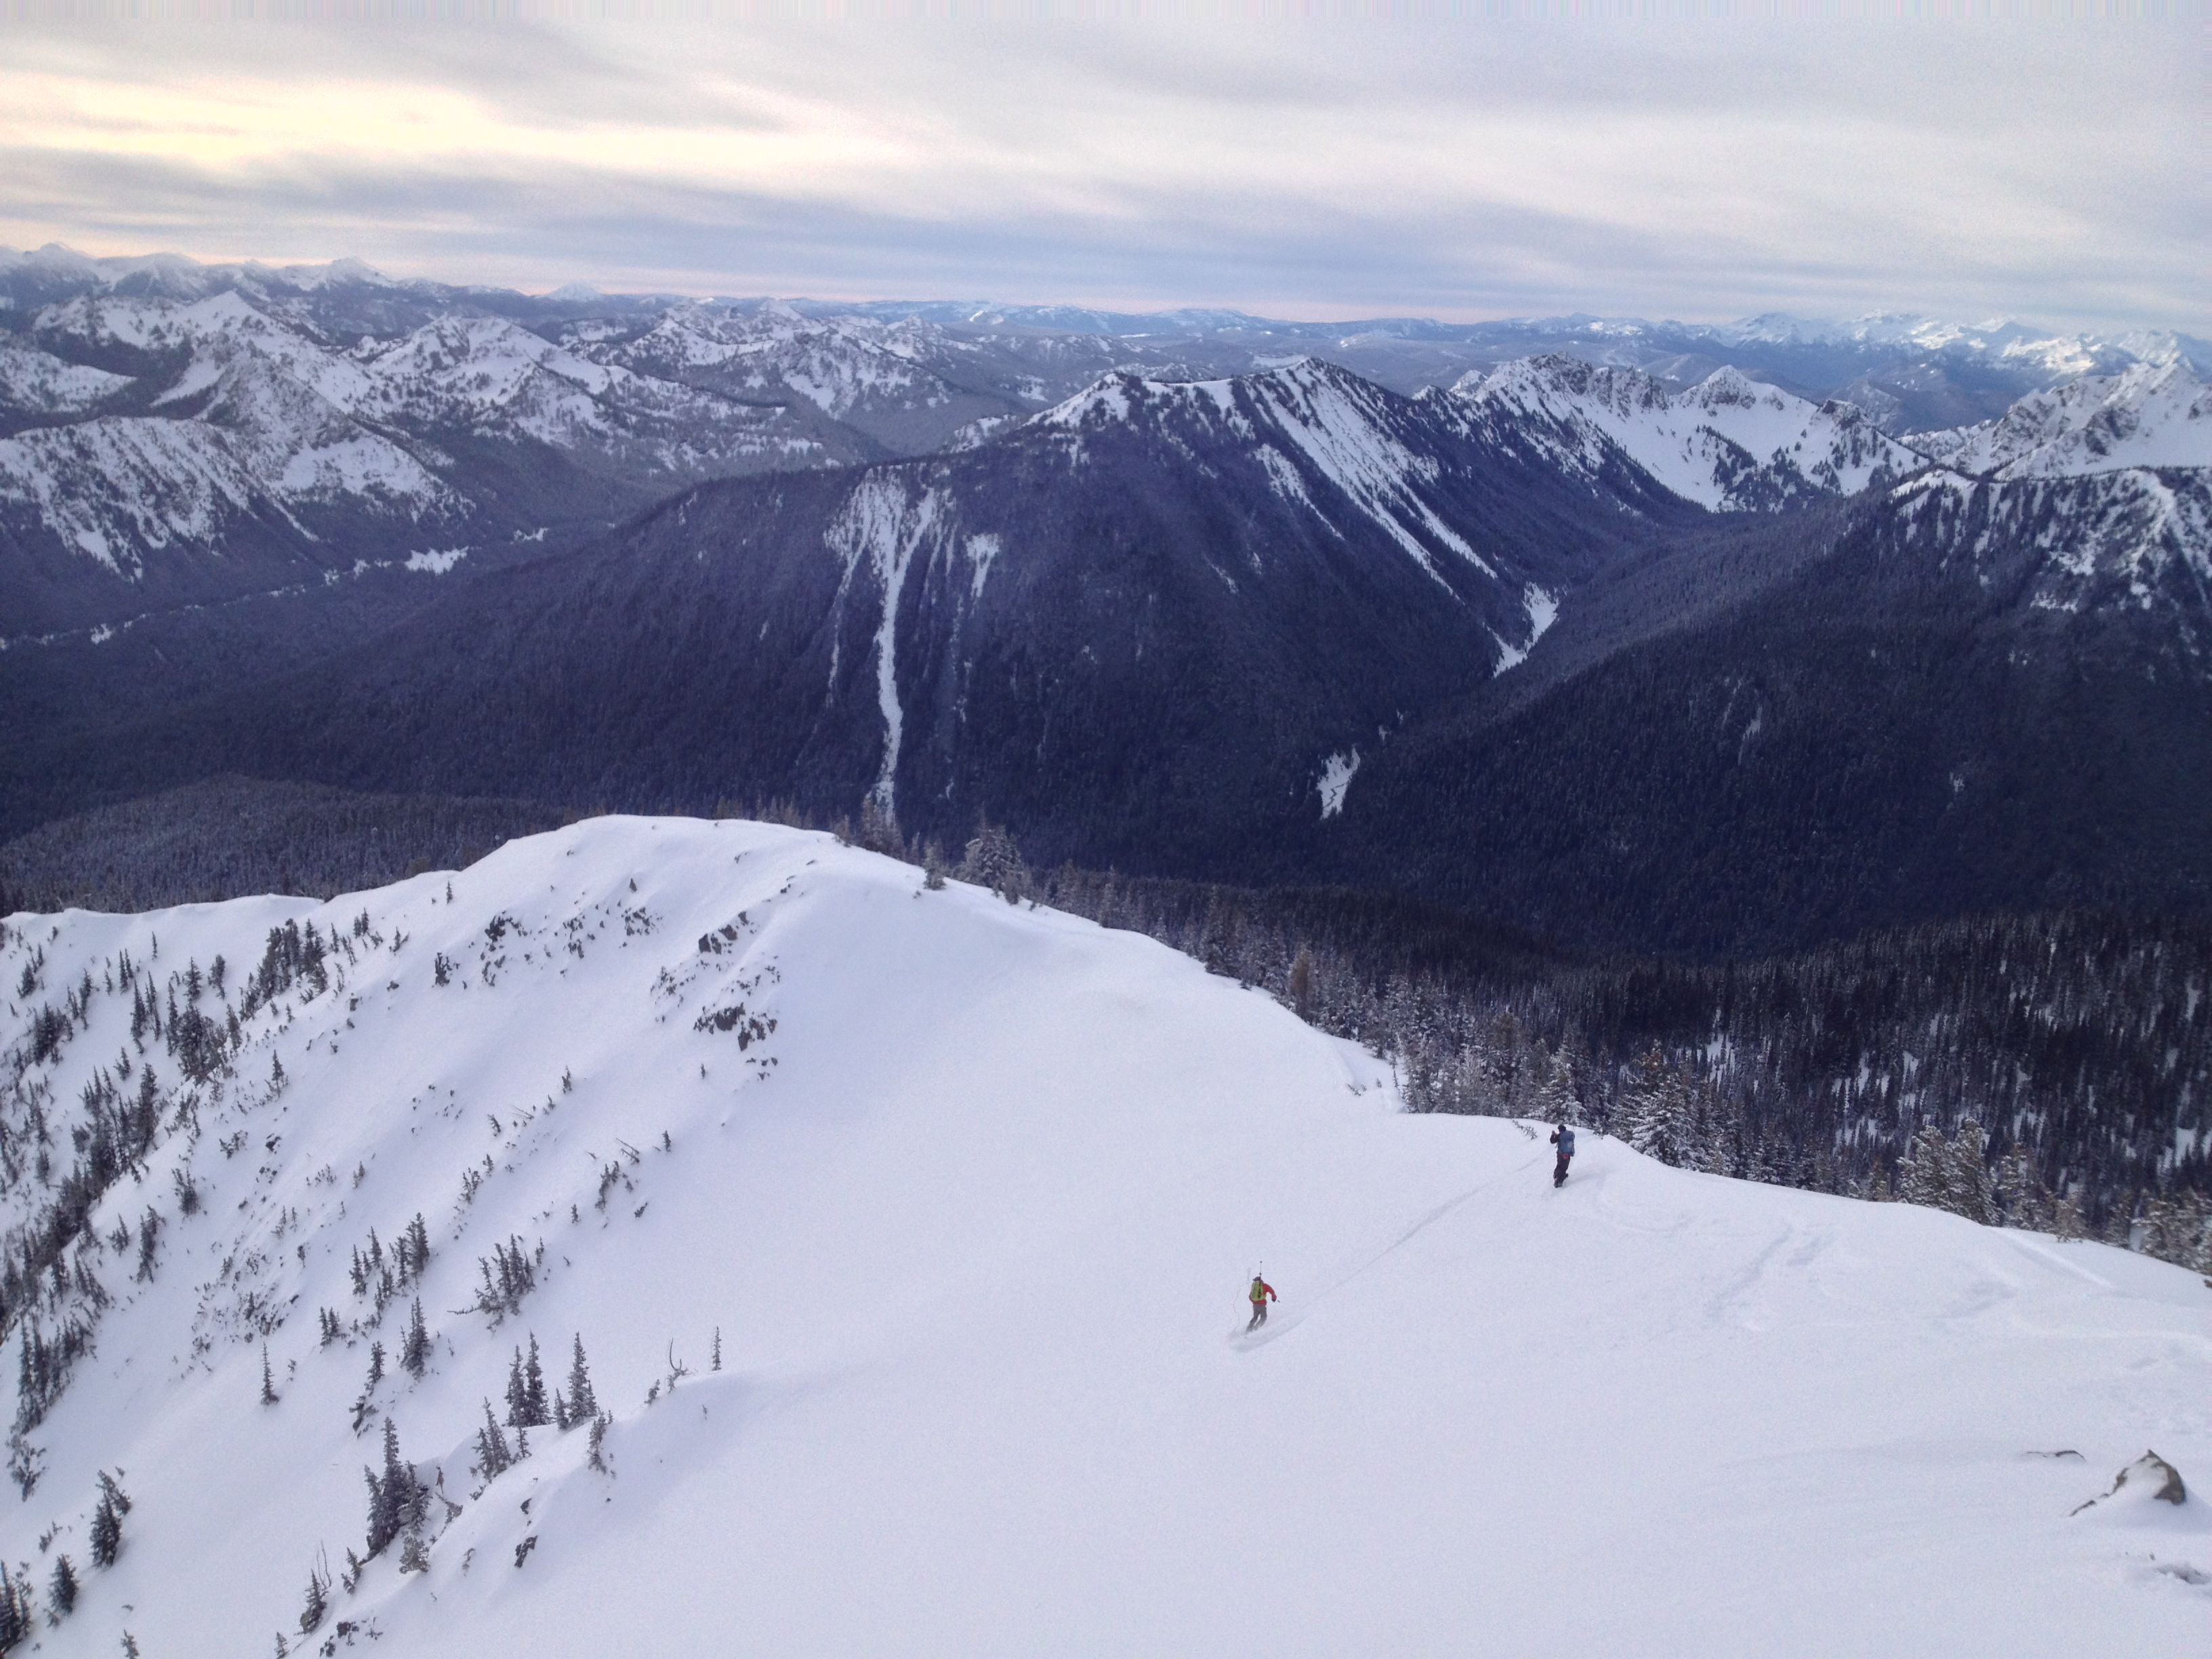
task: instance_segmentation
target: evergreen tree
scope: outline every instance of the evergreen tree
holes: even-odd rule
[[[514,1459],[488,1397],[483,1401],[484,1422],[477,1437],[477,1469],[487,1481],[495,1479],[512,1465]]]
[[[1533,1113],[1543,1121],[1553,1123],[1578,1121],[1583,1108],[1577,1094],[1572,1068],[1565,1050],[1546,1051],[1539,1048],[1535,1066],[1537,1073],[1533,1096]]]
[[[374,1390],[382,1380],[385,1373],[385,1352],[381,1341],[373,1341],[369,1358],[369,1365],[366,1387],[367,1390]]]
[[[0,1563],[0,1654],[12,1650],[31,1634],[31,1622],[19,1587],[12,1578],[4,1563]]]
[[[420,1296],[413,1298],[410,1322],[403,1340],[401,1363],[410,1374],[419,1380],[424,1374],[430,1354],[430,1338],[427,1329]]]
[[[2015,1139],[1996,1166],[1993,1181],[1995,1198],[2004,1225],[2037,1231],[2047,1231],[2051,1224],[2051,1205],[2026,1145]]]
[[[77,1597],[79,1587],[74,1567],[66,1553],[58,1556],[50,1581],[49,1600],[52,1611],[52,1616],[56,1623],[73,1611]]]
[[[260,1399],[264,1407],[278,1403],[279,1397],[275,1389],[266,1340],[263,1344],[263,1360]]]
[[[367,1538],[368,1556],[375,1557],[404,1531],[420,1524],[427,1512],[428,1492],[411,1467],[401,1458],[395,1423],[387,1417],[385,1425],[382,1474],[363,1469],[369,1492],[369,1512]]]
[[[856,844],[868,850],[898,859],[905,856],[905,844],[891,807],[872,793],[862,799]]]
[[[129,1509],[129,1501],[112,1478],[103,1472],[100,1474],[100,1495],[88,1530],[91,1558],[95,1565],[105,1570],[113,1565],[119,1553],[122,1540],[122,1516]]]
[[[527,1356],[523,1367],[523,1395],[524,1414],[517,1422],[517,1427],[544,1426],[551,1421],[547,1389],[539,1358],[538,1347],[532,1332],[529,1338]]]
[[[302,1609],[298,1621],[300,1632],[303,1635],[310,1634],[319,1628],[327,1614],[329,1583],[319,1571],[312,1570]]]
[[[977,836],[968,843],[959,873],[963,878],[987,887],[1012,904],[1028,896],[1032,884],[1030,873],[1010,834],[1003,828],[984,820],[980,823]]]
[[[1931,1124],[1921,1127],[1912,1136],[1899,1167],[1898,1193],[1903,1202],[1943,1209],[1951,1187],[1950,1149],[1940,1130]]]
[[[566,1393],[567,1414],[570,1422],[581,1422],[596,1416],[599,1410],[579,1333],[574,1336]]]
[[[1960,1125],[1951,1148],[1949,1203],[1945,1206],[1966,1218],[1984,1225],[1992,1224],[1996,1218],[1992,1184],[1987,1154],[1987,1137],[1978,1122],[1969,1120]]]
[[[1634,1149],[1675,1167],[1693,1164],[1698,1146],[1688,1076],[1678,1066],[1669,1066],[1662,1050],[1655,1044],[1638,1060],[1616,1112],[1615,1132]]]
[[[149,1205],[140,1229],[138,1257],[135,1276],[137,1282],[149,1282],[154,1279],[157,1256],[158,1237],[161,1219],[160,1214]]]
[[[505,1394],[507,1425],[520,1428],[528,1426],[526,1395],[521,1349],[518,1346],[513,1352]]]

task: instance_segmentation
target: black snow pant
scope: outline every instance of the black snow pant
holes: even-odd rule
[[[1248,1333],[1265,1324],[1267,1316],[1267,1302],[1263,1299],[1254,1303],[1252,1317],[1248,1325]]]
[[[1562,1185],[1567,1176],[1571,1155],[1563,1151],[1558,1157],[1554,1172],[1554,1182],[1555,1188]]]

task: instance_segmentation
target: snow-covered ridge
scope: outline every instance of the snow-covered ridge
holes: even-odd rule
[[[73,1126],[148,1137],[105,1185],[37,1318],[48,1350],[70,1316],[94,1334],[21,1436],[37,1478],[0,1547],[44,1591],[60,1553],[82,1581],[76,1610],[39,1634],[45,1653],[216,1656],[352,1637],[395,1658],[463,1652],[1046,1652],[1288,1654],[1608,1651],[1836,1656],[1887,1650],[1902,1626],[1935,1651],[2186,1653],[2199,1638],[2212,1547],[2202,1498],[2164,1503],[2146,1444],[2195,1486],[2212,1462],[2200,1285],[2184,1271],[2112,1249],[1659,1167],[1586,1130],[1570,1182],[1553,1192],[1541,1139],[1506,1121],[1401,1115],[1382,1064],[1151,941],[1000,900],[810,835],[750,824],[604,819],[513,844],[473,868],[324,903],[272,897],[138,916],[12,917],[0,960],[7,986],[9,1163],[0,1206],[12,1245],[52,1195],[28,1164],[33,1098],[68,1167]],[[550,1392],[565,1393],[577,1340],[604,1429],[530,1428],[526,1458],[489,1474],[482,1439],[533,1335]],[[386,1423],[428,1501],[358,1573]],[[96,1472],[118,1470],[131,1502],[112,1567],[90,1565]],[[1251,1340],[1243,1288],[1261,1268],[1281,1299]],[[300,1641],[308,1574],[327,1566],[329,1609]]]
[[[130,384],[130,377],[65,361],[10,337],[0,336],[0,411],[36,416],[76,414],[88,409]]]
[[[1420,410],[1358,376],[1319,359],[1302,356],[1284,366],[1231,379],[1194,381],[1161,380],[1117,371],[1041,414],[1015,433],[1067,434],[1079,460],[1083,434],[1138,423],[1196,459],[1198,441],[1224,441],[1258,458],[1275,492],[1335,527],[1307,485],[1305,473],[1342,495],[1442,586],[1437,559],[1442,552],[1494,576],[1494,568],[1427,500],[1423,487],[1435,483],[1445,468],[1437,453],[1414,435]]]
[[[1514,421],[1567,470],[1597,478],[1616,455],[1632,461],[1673,493],[1713,510],[1763,509],[1808,495],[1855,494],[1887,477],[1903,477],[1925,465],[1923,458],[1882,434],[1857,410],[1844,403],[1812,403],[1723,367],[1685,392],[1671,392],[1657,380],[1637,369],[1602,367],[1556,355],[1520,360],[1462,380],[1452,392],[1472,412]]]
[[[2161,472],[2135,468],[2081,475],[2031,476],[2003,481],[1973,480],[1949,471],[1932,471],[1894,491],[1907,538],[1935,562],[1974,568],[1998,558],[2028,559],[2033,565],[2033,605],[2047,611],[2079,611],[2107,604],[2148,610],[2163,598],[2197,611],[2212,576],[2212,470],[2193,469]]]
[[[135,384],[133,378],[72,363],[58,354],[128,349],[163,365],[140,411],[33,429],[0,441],[0,500],[30,507],[60,543],[127,578],[142,574],[148,557],[172,547],[220,553],[247,520],[314,541],[298,516],[310,509],[347,514],[362,523],[456,529],[476,519],[479,481],[445,448],[459,437],[538,446],[644,477],[678,482],[757,463],[799,464],[820,458],[821,445],[790,428],[779,412],[583,357],[499,317],[441,316],[392,339],[363,338],[349,347],[296,319],[272,316],[234,289],[191,301],[89,294],[46,308],[33,322],[33,346],[0,342],[0,401],[58,418],[76,415]]]
[[[2004,479],[2075,475],[2135,467],[2212,467],[2212,390],[2184,361],[2173,359],[2136,365],[2116,375],[2077,380],[2023,398],[2002,419],[1978,426],[1915,434],[1908,441],[1960,472]]]

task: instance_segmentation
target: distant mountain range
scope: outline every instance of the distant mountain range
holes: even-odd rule
[[[2185,387],[2212,362],[2212,346],[2179,335],[2052,336],[2008,324],[1972,329],[1888,317],[1832,326],[1771,316],[1725,327],[1580,318],[1466,325],[1399,319],[1315,325],[1199,310],[1139,316],[1060,307],[616,297],[572,288],[544,296],[386,278],[354,261],[323,266],[202,265],[173,256],[95,260],[51,247],[0,256],[0,638],[88,625],[382,568],[441,571],[463,556],[494,562],[577,543],[679,488],[702,479],[918,455],[1004,428],[1118,371],[1159,380],[1222,379],[1317,356],[1403,393],[1454,385],[1540,420],[1577,399],[1577,433],[1561,441],[1588,452],[1594,426],[1703,506],[1771,504],[1911,465],[1885,438],[1932,431],[1919,452],[1971,465],[1960,429],[2006,416],[2017,399],[2100,375],[2162,376]],[[1589,365],[1580,389],[1560,384],[1563,362]]]
[[[704,811],[722,801],[787,799],[831,814],[872,801],[912,833],[958,842],[983,815],[1010,822],[1036,856],[1161,873],[1397,888],[1588,946],[1728,953],[1980,908],[2212,902],[2212,422],[2199,343],[2171,335],[2109,340],[1877,318],[1837,328],[1767,317],[1724,329],[1636,322],[1284,324],[1213,312],[1137,318],[1049,308],[524,295],[389,281],[355,265],[293,269],[86,259],[49,250],[0,262],[0,709],[24,735],[0,763],[0,830],[232,771],[409,794]]]

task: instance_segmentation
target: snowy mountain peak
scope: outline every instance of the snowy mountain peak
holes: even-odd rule
[[[2004,479],[2074,475],[2135,467],[2212,467],[2212,389],[2179,354],[2131,365],[2117,374],[2075,381],[2023,398],[1999,420],[1972,427],[1916,434],[1909,441],[1917,448],[1964,473]]]
[[[200,1659],[267,1650],[276,1630],[386,1655],[696,1653],[743,1621],[740,1651],[877,1654],[1118,1653],[1773,1653],[1893,1651],[1902,1626],[1935,1652],[2183,1654],[2201,1645],[2207,1519],[2183,1487],[2212,1459],[2202,1407],[2202,1289],[2190,1273],[2110,1248],[1665,1167],[1585,1125],[1567,1185],[1554,1191],[1539,1131],[1507,1119],[1405,1114],[1385,1064],[1149,939],[998,898],[816,836],[752,824],[613,818],[514,842],[477,865],[328,902],[264,896],[149,915],[15,918],[0,972],[46,977],[72,1013],[15,1006],[0,1028],[7,1146],[49,1152],[55,1183],[11,1153],[0,1199],[14,1279],[2,1360],[21,1377],[9,1559],[28,1561],[45,1651]],[[73,1607],[47,1625],[55,1556],[81,1575]],[[118,1484],[113,1550],[94,1541],[103,1471]],[[1770,1592],[1826,1573],[1814,1645],[1803,1600]],[[1277,1298],[1255,1331],[1245,1288],[1261,1272]]]
[[[1765,508],[1815,495],[1854,494],[1886,477],[1903,476],[1925,464],[1919,456],[1881,434],[1853,405],[1832,401],[1817,404],[1723,367],[1679,395],[1641,372],[1548,355],[1504,365],[1485,375],[1463,377],[1453,391],[1470,410],[1516,423],[1565,469],[1595,480],[1619,458],[1632,462],[1676,495],[1719,511]]]
[[[1788,395],[1771,386],[1757,383],[1732,366],[1723,366],[1682,396],[1690,405],[1711,410],[1724,407],[1748,407],[1762,405],[1771,409],[1784,409],[1784,398]]]

